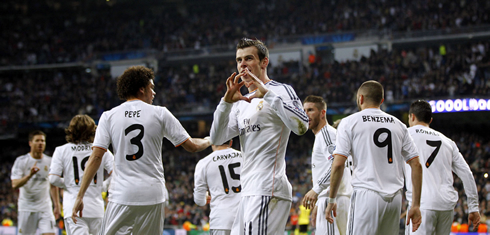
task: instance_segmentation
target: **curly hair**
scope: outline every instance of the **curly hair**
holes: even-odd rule
[[[77,115],[72,118],[70,122],[69,127],[65,129],[67,143],[68,142],[77,144],[83,142],[87,142],[92,143],[94,139],[96,128],[97,127],[94,121],[90,116],[86,115]]]
[[[154,72],[150,69],[143,66],[133,66],[126,69],[122,75],[118,78],[117,83],[117,92],[120,99],[125,100],[133,97],[137,97],[138,91],[142,88],[146,87],[150,82],[150,80],[154,79]]]
[[[258,52],[259,60],[262,61],[265,57],[269,58],[269,51],[268,49],[263,42],[257,39],[242,38],[237,45],[236,49],[242,49],[247,48],[253,46],[257,48]]]

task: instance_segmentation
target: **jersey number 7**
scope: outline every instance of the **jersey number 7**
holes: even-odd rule
[[[438,153],[440,149],[442,141],[433,141],[427,140],[426,142],[429,146],[436,147],[436,149],[432,152],[430,156],[427,160],[425,165],[428,169],[430,165],[431,165]]]

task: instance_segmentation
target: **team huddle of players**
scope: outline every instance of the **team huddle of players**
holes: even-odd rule
[[[29,138],[31,152],[16,159],[12,171],[12,187],[20,189],[18,226],[20,234],[34,234],[38,227],[43,234],[54,234],[54,218],[60,211],[56,186],[64,189],[63,202],[64,218],[68,234],[162,234],[165,207],[168,202],[162,160],[162,142],[164,138],[190,152],[202,151],[212,145],[213,153],[197,162],[195,173],[194,201],[200,206],[210,203],[210,234],[284,234],[292,200],[292,188],[286,175],[285,154],[290,132],[303,136],[309,128],[316,135],[312,153],[312,169],[313,187],[303,198],[303,206],[312,209],[317,234],[398,234],[403,188],[406,184],[409,206],[406,234],[449,234],[453,216],[452,211],[458,198],[457,192],[453,188],[452,171],[462,179],[468,199],[469,219],[475,227],[479,224],[478,197],[475,183],[470,169],[453,141],[428,126],[432,120],[431,106],[425,100],[412,103],[409,113],[409,128],[395,117],[380,110],[384,94],[382,85],[374,81],[366,81],[358,88],[357,103],[360,111],[343,119],[335,130],[326,120],[327,103],[319,96],[308,96],[302,103],[291,86],[269,79],[267,72],[269,61],[269,51],[261,41],[244,38],[238,43],[236,53],[237,73],[233,73],[226,81],[227,91],[216,108],[209,138],[192,138],[173,115],[164,107],[151,105],[155,95],[152,70],[141,66],[129,67],[117,80],[117,94],[126,102],[102,114],[97,127],[92,119],[84,114],[75,116],[66,130],[68,143],[56,148],[52,158],[44,155],[45,135],[41,132],[33,132]],[[101,193],[108,188],[110,193],[105,214]],[[230,140],[239,136],[241,151],[232,149]],[[346,163],[349,158],[353,162],[352,173]],[[104,169],[112,175],[104,182]],[[240,90],[245,85],[249,93],[243,95]],[[49,196],[50,189],[54,204],[54,214]],[[111,144],[114,155],[107,150]]]

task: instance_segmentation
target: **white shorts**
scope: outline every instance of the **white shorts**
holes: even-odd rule
[[[408,235],[446,235],[450,234],[451,230],[451,226],[453,221],[453,210],[445,211],[441,211],[427,210],[421,209],[422,221],[421,225],[416,232],[412,232],[412,223],[405,227],[405,234]],[[407,215],[408,217],[408,210]]]
[[[88,235],[86,234],[98,235],[102,225],[102,218],[91,218],[81,217],[77,218],[77,223],[75,224],[72,219],[73,218],[69,217],[65,219],[64,218],[67,235]]]
[[[99,234],[105,235],[126,234],[141,235],[139,234],[152,235],[161,235],[164,228],[164,213],[165,203],[163,203],[152,205],[139,206],[129,205],[123,205],[112,202],[109,202],[107,206],[100,233]]]
[[[243,196],[240,202],[237,214],[232,227],[231,234],[264,235],[262,234],[273,235],[284,235],[285,229],[291,206],[291,201],[269,196]]]
[[[391,198],[384,198],[378,193],[374,191],[366,189],[354,189],[351,199],[349,218],[347,229],[347,234],[352,235],[356,234],[371,235],[399,235],[399,227],[402,199],[401,190]]]
[[[315,234],[318,235],[345,235],[346,231],[350,202],[350,198],[347,196],[337,196],[337,215],[334,219],[334,224],[329,223],[326,219],[325,211],[327,204],[326,198],[322,200],[318,200],[317,207],[316,225]]]
[[[32,235],[36,234],[36,230],[39,228],[41,234],[44,233],[55,233],[56,224],[54,215],[52,211],[46,212],[40,212],[18,211],[18,235],[28,235],[32,234]]]
[[[231,234],[231,230],[214,229],[213,229],[208,230],[210,231],[210,235],[229,235]]]

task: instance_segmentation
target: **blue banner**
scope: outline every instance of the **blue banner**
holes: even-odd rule
[[[328,43],[342,42],[353,41],[355,38],[355,34],[351,33],[343,33],[345,34],[325,35],[312,36],[302,37],[301,41],[303,45],[310,45]]]

